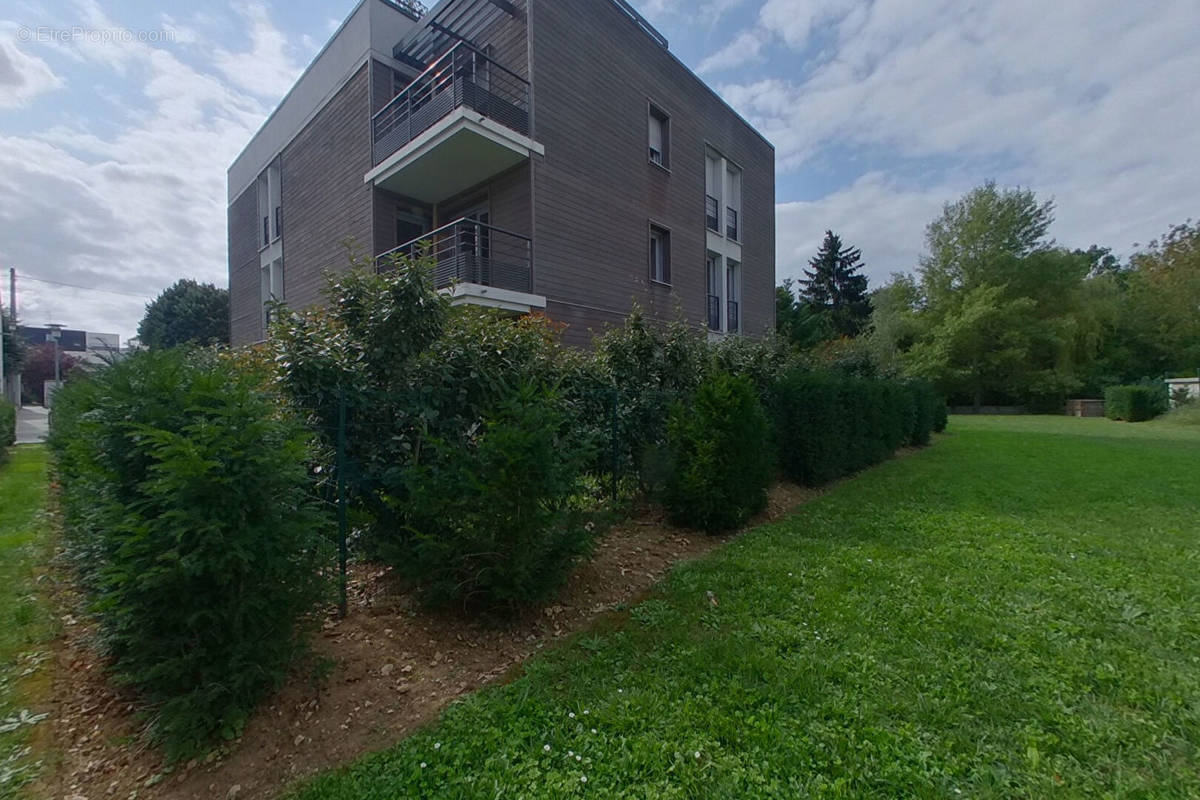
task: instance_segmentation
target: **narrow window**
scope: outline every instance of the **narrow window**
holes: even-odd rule
[[[707,151],[705,160],[706,168],[706,203],[705,208],[706,228],[720,234],[721,183],[722,171],[720,167],[721,161],[720,156],[712,151]]]
[[[707,256],[706,270],[707,290],[707,324],[709,329],[715,331],[721,331],[721,286],[720,257],[710,251]]]
[[[650,276],[653,281],[664,284],[670,284],[670,234],[668,230],[651,224],[649,253],[650,261]]]
[[[740,213],[741,209],[741,192],[742,174],[740,169],[730,165],[727,169],[725,192],[726,212],[726,236],[733,241],[741,241]]]
[[[270,303],[275,302],[283,302],[285,295],[283,263],[281,259],[277,259],[268,266],[262,267],[260,273],[261,278],[260,291],[260,297],[262,309],[262,319],[265,335],[266,329],[271,323],[271,310]]]
[[[740,264],[733,261],[727,261],[726,276],[726,306],[727,310],[726,321],[726,331],[730,333],[740,332]]]
[[[669,116],[652,104],[649,108],[649,161],[665,168],[669,168]]]

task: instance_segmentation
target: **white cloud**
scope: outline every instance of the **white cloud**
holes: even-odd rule
[[[280,98],[292,87],[302,70],[289,51],[287,38],[272,23],[264,6],[252,4],[239,9],[248,27],[251,39],[251,50],[243,52],[232,52],[222,49],[217,50],[215,57],[216,66],[233,85],[261,97]]]
[[[765,0],[755,25],[738,35],[736,42],[767,36],[771,62],[736,57],[749,51],[726,46],[704,62],[712,70],[743,67],[719,90],[777,146],[777,166],[785,183],[813,168],[831,153],[869,154],[870,168],[896,171],[855,180],[854,165],[839,154],[849,185],[814,203],[780,205],[780,276],[795,273],[782,245],[797,214],[828,216],[811,227],[822,229],[859,217],[875,220],[859,240],[845,232],[847,240],[876,252],[882,274],[915,264],[923,228],[943,201],[988,178],[1030,186],[1043,197],[1056,197],[1059,207],[1054,236],[1073,247],[1099,242],[1123,251],[1196,213],[1195,199],[1200,193],[1200,126],[1195,124],[1200,95],[1192,76],[1200,75],[1200,7],[1192,0],[1152,0],[1146,3],[1021,0],[987,3],[952,0],[878,0],[851,4],[840,0]],[[876,226],[898,218],[906,223],[887,240],[907,242],[900,251],[890,244],[867,245]],[[932,175],[913,175],[913,164],[930,166]],[[930,203],[929,186],[946,193]],[[819,238],[812,232],[802,242],[807,247]]]
[[[728,44],[702,61],[698,68],[699,73],[704,74],[724,70],[742,65],[760,59],[762,50],[767,38],[764,32],[756,29],[744,30]]]
[[[43,59],[24,51],[16,40],[17,35],[29,29],[14,29],[9,25],[6,30],[0,30],[0,109],[13,109],[25,106],[38,95],[60,88],[63,82]]]
[[[860,248],[872,286],[880,285],[892,272],[912,270],[923,245],[924,223],[940,213],[943,203],[970,187],[968,183],[946,183],[922,190],[907,188],[879,172],[872,172],[862,176],[850,186],[815,201],[781,203],[777,205],[777,279],[801,277],[808,260],[818,251],[826,229],[833,229],[849,245]]]
[[[80,285],[153,296],[181,276],[222,284],[226,283],[225,170],[265,118],[274,97],[242,89],[249,80],[236,84],[224,73],[241,59],[261,58],[277,76],[267,81],[279,93],[283,74],[297,75],[300,68],[274,47],[282,38],[264,15],[257,17],[250,52],[238,54],[201,41],[189,53],[217,53],[207,61],[184,61],[170,46],[135,42],[78,40],[52,48],[53,54],[78,62],[90,70],[89,85],[66,86],[67,93],[92,92],[90,81],[118,77],[136,96],[111,109],[101,125],[88,115],[19,135],[0,136],[0,264],[16,265],[20,273]],[[33,324],[53,319],[73,326],[132,335],[147,300],[125,295],[70,290],[22,281],[21,316]],[[92,2],[80,8],[84,25],[119,28]]]

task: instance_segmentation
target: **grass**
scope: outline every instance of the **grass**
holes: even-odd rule
[[[1153,421],[1156,425],[1168,427],[1187,427],[1200,429],[1200,402],[1195,402],[1176,409]]]
[[[0,467],[0,798],[12,797],[32,775],[33,767],[28,758],[29,742],[40,716],[29,710],[30,699],[41,690],[36,668],[42,657],[36,649],[45,642],[51,631],[50,619],[34,593],[37,565],[43,562],[49,541],[44,513],[46,489],[46,454],[42,446],[21,446],[9,450],[9,460]]]
[[[458,702],[434,725],[392,748],[298,788],[296,800],[396,798],[510,798],[1095,797],[1194,798],[1200,781],[1200,465],[1200,429],[1062,417],[956,418],[934,447],[910,458],[889,462],[842,485],[784,520],[755,530],[709,557],[676,569],[655,594],[626,616],[532,661],[519,679]]]

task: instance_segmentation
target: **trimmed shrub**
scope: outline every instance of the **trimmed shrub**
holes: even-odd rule
[[[16,435],[16,407],[5,398],[0,397],[0,460],[4,459],[4,450],[15,443]]]
[[[384,557],[420,585],[432,604],[459,603],[468,608],[510,612],[543,598],[560,585],[573,561],[590,550],[593,543],[592,525],[569,502],[578,490],[585,453],[567,444],[566,420],[554,395],[528,383],[500,405],[476,436],[430,443],[426,462],[408,471],[408,537],[382,549]]]
[[[780,376],[772,392],[774,430],[782,470],[790,479],[806,485],[821,485],[879,462],[903,445],[928,445],[931,430],[938,422],[939,412],[944,418],[945,404],[931,386],[922,382],[900,382],[812,372],[797,366]]]
[[[948,425],[948,406],[945,397],[935,392],[935,404],[933,408],[933,432],[938,433],[944,432]]]
[[[1147,421],[1168,411],[1169,401],[1165,386],[1126,385],[1109,387],[1105,391],[1105,412],[1108,419],[1133,422]]]
[[[801,484],[813,486],[828,483],[844,474],[846,460],[845,443],[848,437],[848,417],[841,404],[841,380],[829,374],[810,372],[802,368],[793,368],[779,377],[774,394],[774,416],[780,466],[789,478]]]
[[[237,737],[255,704],[281,681],[301,646],[303,621],[323,595],[321,569],[330,550],[319,537],[324,518],[314,508],[305,464],[310,454],[309,436],[261,388],[262,376],[241,373],[213,352],[142,352],[65,386],[54,399],[50,441],[61,489],[68,552],[81,571],[116,681],[134,687],[150,708],[151,734],[171,759],[192,755],[217,739]]]
[[[932,433],[938,420],[938,412],[940,406],[943,419],[945,415],[945,402],[930,383],[918,380],[908,382],[905,387],[912,398],[912,425],[906,442],[912,446],[924,446],[930,443]]]
[[[750,379],[717,372],[699,386],[690,405],[678,402],[673,405],[668,422],[668,443],[672,466],[664,493],[665,504],[672,522],[716,533],[737,527],[766,506],[768,487],[773,473],[768,422]]]

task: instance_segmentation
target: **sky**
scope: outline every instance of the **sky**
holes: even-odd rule
[[[1058,204],[1052,235],[1064,246],[1106,245],[1122,256],[1200,212],[1200,3],[1191,0],[633,0],[671,42],[671,49],[775,144],[777,164],[777,279],[799,276],[828,228],[861,250],[873,286],[917,265],[926,225],[951,201],[985,180],[1028,188]],[[355,0],[211,0],[205,3],[164,3],[159,0],[5,0],[0,11],[0,265],[6,304],[8,266],[18,268],[20,313],[27,324],[51,322],[130,337],[152,297],[182,276],[227,285],[225,177],[229,165],[345,16]]]

